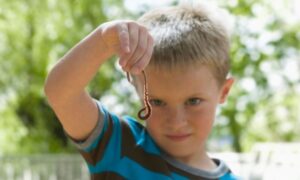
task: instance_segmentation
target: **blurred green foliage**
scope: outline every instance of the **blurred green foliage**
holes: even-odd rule
[[[137,17],[143,11],[129,12],[124,8],[123,1],[117,0],[102,1],[98,0],[68,0],[62,1],[54,0],[36,1],[38,0],[18,1],[14,0],[8,1],[0,0],[0,106],[0,154],[13,154],[69,152],[75,151],[66,137],[56,117],[48,105],[43,92],[43,85],[49,69],[72,47],[101,23],[110,19]],[[299,71],[300,29],[300,23],[287,23],[287,18],[274,13],[272,6],[264,1],[253,0],[249,1],[244,0],[228,1],[216,1],[234,16],[231,54],[232,62],[232,75],[237,79],[227,103],[223,105],[217,118],[215,128],[210,139],[209,149],[214,150],[230,149],[237,151],[248,151],[254,143],[260,141],[295,141],[300,139],[300,108],[299,101],[300,77],[290,76],[293,68]],[[94,98],[112,96],[116,97],[115,104],[123,105],[123,112],[128,112],[133,116],[140,105],[127,88],[122,86],[122,91],[118,91],[121,82],[125,81],[123,74],[116,68],[114,59],[103,66],[88,88]]]
[[[291,13],[293,1],[279,1],[284,5],[282,8],[285,12],[278,13],[278,9],[274,9],[270,1],[266,1],[250,0],[251,1],[237,0],[234,5],[222,0],[223,5],[235,18],[232,40],[231,50],[232,66],[232,74],[237,79],[228,102],[222,110],[223,123],[217,125],[220,132],[214,132],[215,138],[220,137],[232,137],[232,148],[236,151],[248,151],[254,143],[260,141],[284,141],[289,142],[294,141],[298,141],[300,136],[300,115],[299,111],[300,105],[299,101],[300,97],[300,55],[299,51],[300,29],[299,16],[297,22],[288,22],[291,17],[296,15]]]
[[[88,0],[86,1],[75,1],[71,0],[63,1],[48,0],[44,1],[31,0],[27,1],[7,1],[1,0],[0,23],[1,38],[0,49],[1,54],[0,79],[0,88],[1,104],[0,111],[1,149],[2,153],[26,153],[71,151],[74,149],[69,147],[67,139],[57,119],[47,103],[43,91],[43,85],[49,69],[61,57],[75,44],[102,22],[106,21],[106,16],[103,14],[101,1]],[[100,96],[100,92],[105,92],[110,86],[114,78],[109,73],[112,65],[108,65],[103,72],[104,76],[97,77],[96,81],[103,85],[96,88],[93,94]]]

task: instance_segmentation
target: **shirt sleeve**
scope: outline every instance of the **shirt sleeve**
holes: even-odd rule
[[[80,153],[88,164],[88,167],[91,173],[96,172],[105,168],[102,166],[106,166],[113,163],[119,159],[118,155],[121,148],[121,124],[120,120],[116,115],[111,113],[98,101],[96,101],[99,110],[99,114],[102,113],[104,118],[102,122],[98,119],[96,127],[92,130],[91,134],[83,141],[76,141],[70,138],[73,143],[78,149]]]

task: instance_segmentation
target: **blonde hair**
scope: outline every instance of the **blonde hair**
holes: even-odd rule
[[[138,19],[139,23],[147,27],[147,28],[154,39],[154,50],[149,65],[154,66],[159,69],[172,69],[180,66],[180,68],[194,66],[198,64],[207,65],[212,70],[213,74],[220,83],[224,82],[228,73],[230,65],[229,58],[229,34],[227,30],[220,20],[218,20],[218,15],[216,11],[212,11],[206,6],[199,4],[181,4],[181,5],[153,10],[148,12]]]

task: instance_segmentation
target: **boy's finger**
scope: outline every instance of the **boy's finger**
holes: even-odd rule
[[[121,52],[129,53],[130,51],[130,44],[129,33],[127,24],[123,23],[118,26],[119,28],[118,27],[119,34],[120,46]]]
[[[135,74],[137,74],[141,73],[141,72],[149,63],[152,56],[153,50],[153,40],[151,36],[148,36],[148,41],[147,50],[140,59],[140,60],[135,63],[130,71]]]
[[[134,22],[128,22],[127,27],[128,27],[128,31],[130,44],[129,43],[130,49],[130,53],[125,54],[122,58],[120,62],[120,65],[124,68],[126,69],[128,65],[129,59],[131,62],[133,54],[135,53],[135,49],[137,48],[139,39],[139,29],[138,25]]]
[[[133,54],[130,58],[130,61],[127,62],[126,67],[125,69],[130,70],[136,62],[140,60],[143,57],[147,50],[148,46],[148,34],[146,29],[142,27],[139,28],[139,33],[137,45],[136,49],[135,49]]]

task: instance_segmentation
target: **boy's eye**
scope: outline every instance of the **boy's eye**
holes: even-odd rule
[[[186,104],[189,105],[197,105],[201,103],[201,99],[197,98],[191,98],[187,100]]]
[[[149,101],[151,105],[156,106],[162,106],[164,104],[161,100],[157,99],[152,99]]]

